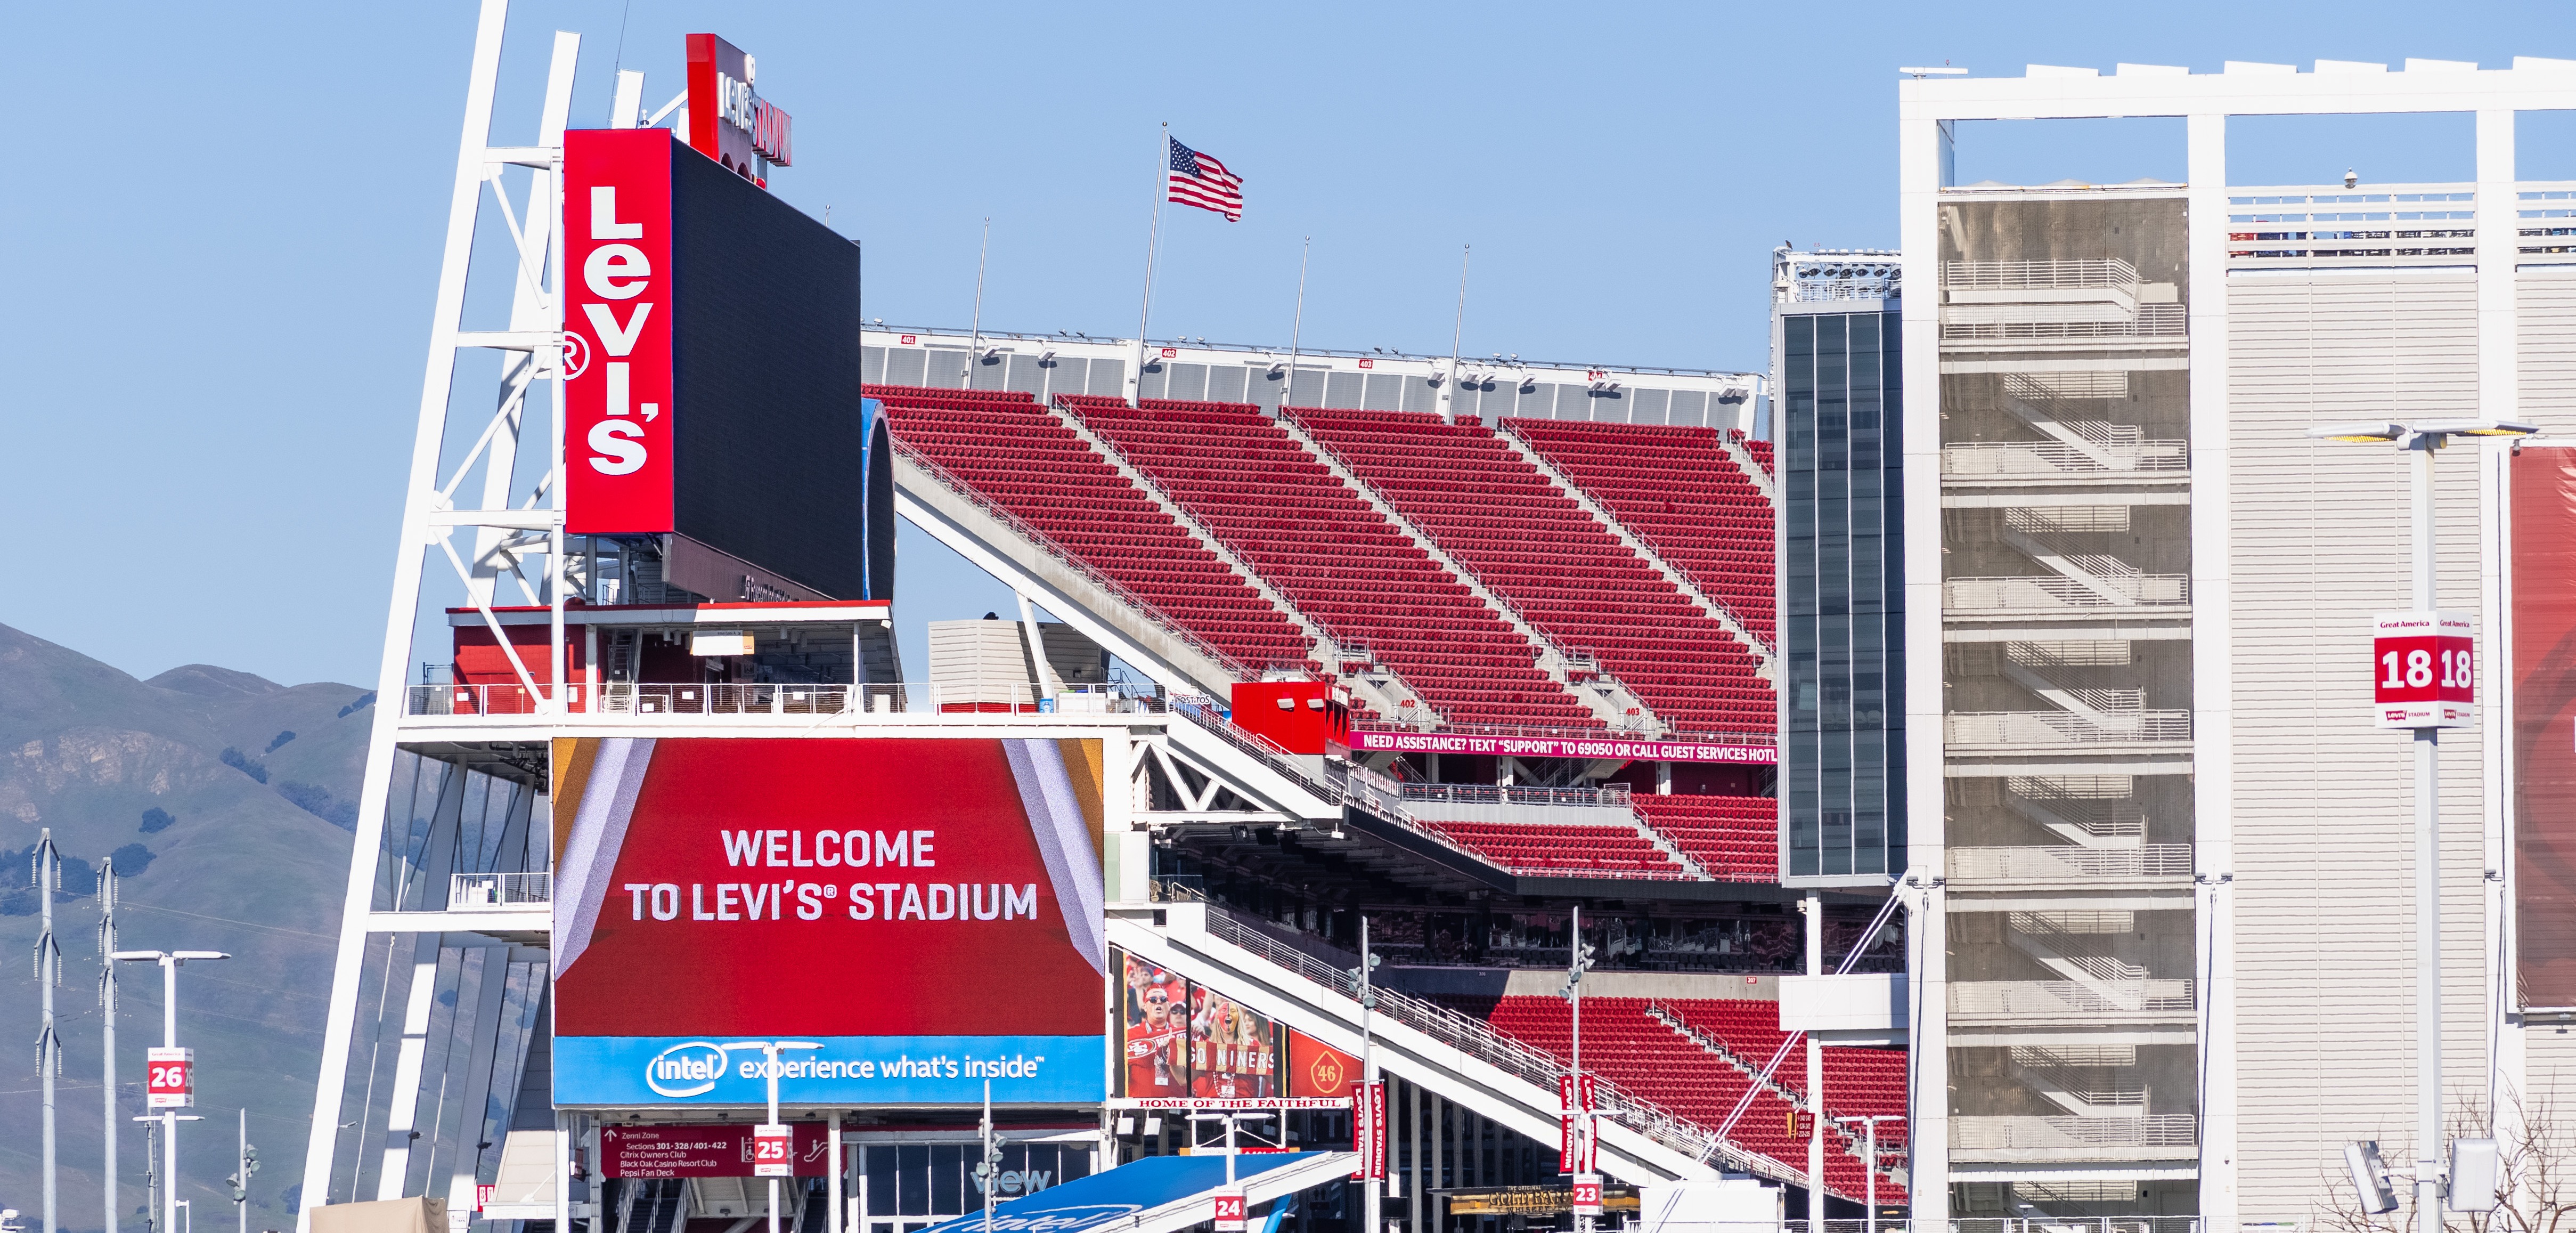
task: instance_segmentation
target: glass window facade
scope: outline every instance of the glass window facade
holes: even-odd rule
[[[1877,884],[1901,866],[1904,843],[1901,335],[1898,312],[1781,313],[1776,390],[1779,435],[1781,635],[1784,667],[1780,784],[1784,882],[1792,885]]]

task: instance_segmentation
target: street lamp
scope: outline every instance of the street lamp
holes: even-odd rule
[[[1879,1166],[1877,1144],[1877,1127],[1881,1121],[1905,1121],[1905,1114],[1876,1114],[1838,1117],[1831,1119],[1837,1123],[1865,1123],[1866,1233],[1877,1233],[1878,1206],[1876,1199]],[[1814,1179],[1820,1189],[1822,1180],[1820,1176]]]
[[[768,1233],[780,1233],[780,1176],[792,1176],[793,1163],[792,1131],[780,1122],[779,1081],[785,1069],[779,1054],[784,1050],[816,1050],[824,1047],[821,1042],[786,1040],[736,1042],[722,1047],[729,1057],[733,1049],[759,1049],[763,1054],[762,1073],[766,1081],[767,1122],[755,1130],[755,1172],[768,1177],[767,1210]],[[772,1140],[779,1161],[773,1162],[762,1159],[762,1139]]]
[[[2412,728],[2416,767],[2417,1100],[2418,1106],[2416,1194],[2418,1219],[2429,1229],[2441,1222],[2440,981],[2438,786],[2438,727],[2429,724]],[[2495,419],[2449,419],[2404,423],[2381,421],[2327,425],[2308,429],[2308,437],[2328,441],[2392,445],[2416,455],[2410,482],[2412,530],[2412,606],[2420,612],[2437,609],[2434,530],[2434,467],[2437,455],[2451,437],[2522,437],[2539,431],[2534,425]]]
[[[162,1233],[179,1233],[179,1209],[184,1203],[177,1198],[177,1161],[175,1131],[178,1120],[198,1120],[178,1114],[178,1109],[193,1104],[194,1069],[192,1059],[174,1063],[179,1069],[176,1083],[165,1083],[160,1075],[151,1076],[147,1083],[147,1103],[161,1109],[162,1133],[162,1160],[165,1179]],[[162,968],[164,988],[164,1052],[178,1058],[176,1036],[176,976],[184,962],[230,959],[227,953],[210,951],[118,950],[110,953],[118,961],[155,962]]]

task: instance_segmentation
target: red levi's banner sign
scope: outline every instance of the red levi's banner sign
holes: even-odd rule
[[[564,355],[566,530],[576,534],[642,534],[674,531],[673,434],[672,163],[677,145],[663,129],[578,130],[565,134],[565,346]]]
[[[1385,1083],[1381,1080],[1357,1084],[1354,1107],[1354,1146],[1359,1158],[1359,1166],[1351,1176],[1355,1180],[1379,1181],[1387,1176],[1387,1145]]]
[[[1589,1074],[1578,1077],[1570,1074],[1560,1077],[1560,1094],[1563,1111],[1560,1127],[1560,1172],[1572,1174],[1588,1172],[1593,1168],[1594,1157],[1591,1114],[1595,1107],[1597,1089],[1594,1077]]]
[[[607,1125],[601,1129],[601,1158],[605,1176],[629,1178],[755,1177],[755,1126],[742,1124]],[[822,1122],[790,1124],[786,1147],[791,1171],[778,1176],[820,1177],[829,1174],[828,1127]]]
[[[2475,709],[2474,619],[2466,613],[2433,611],[2381,613],[2374,620],[2373,659],[2374,718],[2378,727],[2394,729],[2467,727],[2474,722]]]

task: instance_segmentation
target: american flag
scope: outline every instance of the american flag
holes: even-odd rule
[[[1194,206],[1224,215],[1228,222],[1239,221],[1243,206],[1242,181],[1213,156],[1192,150],[1175,139],[1169,139],[1170,165],[1168,199],[1170,203]]]

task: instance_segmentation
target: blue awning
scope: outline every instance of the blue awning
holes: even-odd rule
[[[1161,1233],[1209,1220],[1210,1194],[1226,1186],[1226,1159],[1219,1155],[1150,1157],[996,1205],[992,1217],[992,1233]],[[1345,1152],[1247,1153],[1234,1157],[1236,1181],[1254,1206],[1347,1176],[1356,1165],[1356,1156]],[[933,1227],[925,1233],[982,1233],[985,1216],[978,1211]]]

